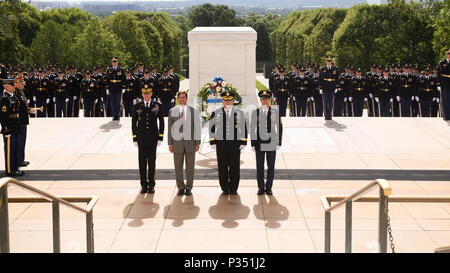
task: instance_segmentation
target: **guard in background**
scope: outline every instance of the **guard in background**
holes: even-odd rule
[[[39,76],[34,79],[34,84],[33,82],[34,88],[33,101],[35,102],[35,106],[38,108],[42,107],[44,111],[36,111],[36,116],[39,118],[46,117],[47,115],[47,106],[50,100],[49,97],[49,88],[50,82],[48,78],[44,75],[44,70],[40,68],[39,72]]]
[[[18,137],[18,153],[17,157],[18,167],[25,167],[29,165],[29,161],[25,161],[25,150],[27,134],[27,127],[29,124],[29,112],[28,108],[27,99],[24,91],[26,83],[23,76],[18,76],[15,80],[15,84],[16,88],[14,92],[15,97],[19,99],[19,119],[20,129]]]
[[[362,71],[359,67],[356,71],[356,76],[354,76],[352,80],[353,102],[353,106],[354,116],[357,117],[362,117],[363,113],[364,106],[364,102],[366,102],[369,100],[367,99],[368,95],[366,89],[367,83],[366,79],[362,76]]]
[[[251,115],[250,133],[251,139],[251,145],[256,154],[257,176],[258,190],[257,194],[261,195],[265,193],[268,195],[273,195],[272,188],[273,184],[276,155],[276,151],[282,146],[282,131],[283,129],[280,115],[279,114],[278,109],[270,107],[270,99],[272,95],[269,90],[261,90],[258,94],[262,106],[254,110]],[[264,179],[264,174],[265,160],[267,160],[267,179],[265,183]]]
[[[157,96],[161,100],[162,112],[164,117],[168,117],[169,111],[174,103],[175,103],[176,91],[175,93],[174,85],[176,87],[175,79],[173,77],[169,76],[169,68],[165,67],[163,71],[163,75],[159,78],[159,91]]]
[[[85,74],[86,78],[82,80],[81,85],[81,103],[83,103],[84,113],[84,117],[95,117],[95,113],[96,109],[95,108],[98,101],[99,95],[97,92],[98,88],[97,87],[97,81],[91,77],[92,72],[88,69]]]
[[[389,107],[393,103],[394,95],[395,95],[394,90],[394,79],[389,76],[389,71],[387,67],[383,73],[382,77],[377,78],[376,83],[374,87],[374,92],[375,100],[379,106],[379,112],[381,117],[389,117],[393,114],[393,107]],[[392,111],[391,113],[390,115],[390,110]]]
[[[11,177],[24,175],[24,172],[18,170],[19,135],[20,131],[19,108],[20,104],[19,100],[14,94],[15,86],[14,79],[3,79],[4,93],[0,100],[0,120],[2,128],[1,133],[3,134],[4,148],[5,175]]]
[[[446,120],[450,120],[450,48],[445,51],[445,59],[440,62],[439,61],[437,74],[439,79],[440,85],[440,87],[438,88],[441,93],[443,113],[443,119]]]
[[[274,86],[276,102],[279,108],[280,114],[283,117],[287,116],[286,115],[286,111],[288,99],[290,94],[289,93],[290,81],[289,77],[285,75],[285,71],[283,67],[279,67],[278,70],[279,75],[278,76],[274,78],[273,86]],[[296,111],[293,109],[291,109],[291,111]]]
[[[228,92],[222,92],[221,96],[223,100],[223,106],[212,113],[209,123],[210,145],[216,151],[217,157],[219,176],[219,182],[224,195],[236,195],[239,186],[240,176],[240,158],[241,150],[244,149],[247,143],[247,127],[244,112],[238,109],[233,106],[235,95],[227,91]]]
[[[152,88],[148,85],[144,85],[142,89],[141,88],[143,100],[134,105],[132,115],[132,124],[133,142],[138,146],[139,160],[139,169],[140,175],[141,193],[154,193],[155,181],[156,172],[155,171],[156,151],[162,142],[164,134],[164,118],[161,111],[161,106],[157,100],[152,97]]]
[[[326,120],[331,120],[332,118],[333,98],[337,87],[336,87],[338,76],[339,76],[337,67],[332,64],[332,56],[328,56],[326,60],[326,65],[320,68],[320,72],[319,91],[323,98],[324,112]]]
[[[118,65],[118,58],[113,56],[112,61],[112,67],[109,68],[106,73],[106,95],[108,96],[111,108],[111,113],[113,117],[113,120],[120,121],[120,113],[121,97],[123,92],[125,92],[125,83],[126,79],[125,70]]]
[[[134,76],[132,76],[131,72],[132,71],[128,69],[125,71],[126,75],[125,87],[125,91],[123,94],[123,103],[125,111],[125,117],[130,117],[132,114],[132,107],[136,102],[136,90],[138,90],[138,79]]]
[[[69,108],[70,85],[69,79],[67,79],[62,71],[58,71],[58,77],[54,79],[55,87],[54,99],[56,106],[56,117],[67,117],[68,108]]]

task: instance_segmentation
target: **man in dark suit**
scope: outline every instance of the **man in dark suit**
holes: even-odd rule
[[[141,193],[154,193],[155,181],[155,166],[157,146],[160,146],[162,142],[164,134],[164,118],[161,112],[160,103],[152,98],[152,88],[146,84],[141,88],[143,100],[134,105],[132,115],[132,124],[133,142],[138,146],[139,154],[139,166],[141,189]]]
[[[244,149],[247,143],[247,127],[244,113],[233,106],[234,100],[234,94],[227,91],[221,94],[223,101],[223,107],[213,112],[210,119],[209,124],[210,144],[212,148],[216,150],[218,164],[219,178],[220,185],[224,195],[236,195],[238,189],[240,177],[240,154],[242,149]]]
[[[276,156],[276,152],[281,147],[282,141],[282,124],[278,109],[270,107],[270,99],[272,95],[269,90],[262,90],[257,94],[260,97],[261,107],[253,111],[251,117],[250,129],[251,145],[256,154],[257,174],[258,190],[257,194],[261,196],[264,192],[268,195],[272,195],[272,188],[274,176],[274,169]],[[267,174],[267,182],[264,181],[264,167],[266,158],[268,167]]]
[[[179,91],[177,95],[179,105],[173,108],[169,111],[168,122],[168,140],[169,150],[174,156],[174,164],[178,191],[178,195],[186,194],[187,195],[191,195],[194,177],[195,153],[199,151],[199,147],[201,138],[201,126],[200,115],[194,108],[187,105],[187,93],[184,91]],[[184,161],[186,161],[186,168],[187,184],[184,183],[183,170]]]

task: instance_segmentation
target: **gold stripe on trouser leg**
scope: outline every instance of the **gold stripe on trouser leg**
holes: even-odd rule
[[[12,136],[8,137],[7,138],[7,168],[8,174],[11,173],[10,158],[10,137]]]

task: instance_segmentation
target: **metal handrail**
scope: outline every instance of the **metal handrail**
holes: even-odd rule
[[[446,246],[442,247],[439,247],[435,249],[435,253],[450,253],[450,246]]]
[[[379,210],[378,239],[380,252],[387,253],[387,213],[389,195],[391,195],[392,191],[390,183],[383,179],[376,179],[366,186],[349,196],[339,201],[339,202],[332,206],[329,200],[321,198],[323,206],[325,210],[325,252],[330,254],[331,228],[331,212],[345,204],[346,210],[345,223],[346,221],[345,234],[345,248],[347,253],[351,252],[352,232],[352,202],[356,201],[362,197],[362,195],[376,187],[379,187]]]
[[[53,220],[53,248],[55,253],[60,252],[60,236],[59,213],[59,204],[61,203],[71,208],[86,214],[86,225],[87,253],[94,253],[93,228],[93,208],[98,200],[97,196],[73,197],[58,197],[26,184],[10,177],[5,177],[0,179],[0,251],[3,253],[10,253],[9,238],[9,228],[8,205],[10,201],[15,203],[20,202],[52,202]],[[16,197],[8,198],[8,184],[13,184],[30,191],[43,197],[44,198],[32,197]],[[71,202],[87,202],[87,209],[73,204]]]

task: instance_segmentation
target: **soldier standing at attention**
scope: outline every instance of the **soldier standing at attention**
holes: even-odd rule
[[[67,117],[67,114],[69,106],[70,86],[70,84],[69,79],[67,79],[62,71],[58,71],[58,77],[54,79],[55,88],[54,89],[55,91],[53,100],[54,99],[56,106],[56,117]]]
[[[95,117],[95,106],[98,101],[99,94],[97,92],[97,81],[91,77],[92,72],[88,69],[85,74],[86,78],[82,80],[81,85],[82,89],[81,90],[81,103],[83,104],[84,110],[84,117]]]
[[[127,69],[126,68],[125,74],[126,72],[125,88],[125,92],[123,95],[123,103],[125,111],[125,117],[130,117],[132,113],[132,107],[136,102],[136,90],[138,86],[137,81],[137,79],[131,74],[131,70]]]
[[[439,79],[440,85],[440,87],[438,88],[441,93],[442,100],[443,116],[444,120],[450,120],[450,48],[445,51],[445,59],[440,62],[439,61],[437,74]]]
[[[14,92],[14,94],[19,101],[19,119],[20,129],[18,137],[18,152],[17,159],[18,167],[25,167],[29,165],[29,162],[24,160],[25,158],[25,149],[27,133],[27,127],[29,124],[29,113],[27,99],[24,92],[26,83],[24,79],[23,75],[16,77],[15,82],[16,89]]]
[[[262,90],[257,94],[260,97],[261,107],[253,111],[251,115],[251,123],[250,127],[251,145],[253,150],[256,154],[257,174],[258,191],[257,194],[261,195],[265,193],[268,195],[273,195],[272,189],[274,176],[274,169],[276,157],[276,151],[282,146],[282,124],[278,109],[270,107],[271,92],[268,90]],[[264,174],[265,162],[266,158],[268,167],[267,174],[267,182],[264,181]]]
[[[141,189],[141,193],[154,193],[155,181],[156,172],[155,171],[156,151],[162,142],[164,134],[164,119],[159,102],[152,97],[152,87],[145,85],[141,88],[143,100],[133,106],[132,119],[132,131],[134,144],[138,147],[139,161],[139,168]]]
[[[176,85],[175,80],[175,79],[170,76],[169,73],[169,67],[165,67],[163,70],[163,74],[159,79],[159,91],[157,95],[157,97],[161,100],[161,104],[162,108],[161,110],[164,117],[168,117],[169,111],[175,101],[175,95],[176,97],[174,86]]]
[[[106,73],[106,95],[109,96],[109,100],[111,109],[111,113],[113,117],[113,120],[117,121],[120,120],[120,109],[122,93],[126,92],[124,86],[126,79],[125,70],[118,65],[118,58],[113,56],[112,61],[112,67],[109,68]]]
[[[49,94],[48,90],[50,82],[48,78],[44,75],[44,70],[40,69],[38,73],[39,73],[38,77],[35,78],[34,83],[34,89],[33,100],[35,103],[36,107],[43,107],[43,111],[36,111],[37,118],[38,117],[46,117],[47,115],[47,104],[48,104],[50,100],[49,98]]]
[[[219,175],[219,182],[224,195],[236,195],[238,189],[240,178],[240,158],[241,150],[244,149],[247,143],[247,127],[244,112],[238,109],[233,106],[234,100],[234,95],[227,91],[221,94],[223,101],[223,106],[212,113],[209,123],[210,145],[216,151]]]
[[[2,128],[1,133],[3,134],[5,171],[6,176],[12,177],[25,175],[23,174],[25,173],[18,170],[18,151],[20,127],[19,112],[19,99],[14,94],[15,84],[13,79],[3,79],[4,93],[0,100],[0,120]]]
[[[380,117],[390,117],[389,111],[390,105],[393,101],[394,97],[394,79],[389,76],[389,71],[387,67],[383,72],[383,76],[378,78],[374,90],[375,102],[379,103],[380,109]]]
[[[366,79],[362,76],[362,71],[359,67],[356,71],[356,75],[352,80],[353,97],[354,107],[354,116],[357,117],[362,117],[363,114],[364,102],[367,102],[367,94],[366,89],[367,83]]]
[[[275,92],[275,96],[277,104],[279,108],[280,114],[283,117],[287,116],[286,115],[287,102],[290,94],[289,93],[289,89],[290,81],[289,77],[285,75],[285,72],[283,67],[279,67],[278,69],[279,75],[275,78],[273,83]],[[289,110],[292,111],[296,111],[293,109]]]
[[[333,98],[337,88],[336,86],[338,77],[338,71],[337,67],[332,64],[332,56],[328,56],[326,60],[326,65],[320,69],[319,88],[319,93],[323,95],[323,102],[325,114],[325,120],[331,120],[332,118]]]

